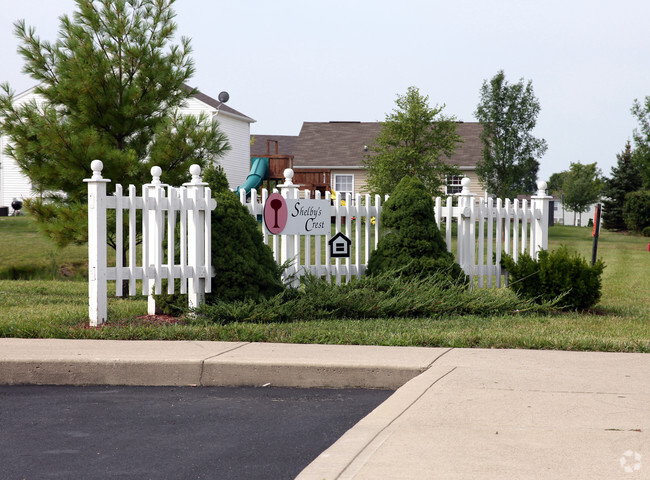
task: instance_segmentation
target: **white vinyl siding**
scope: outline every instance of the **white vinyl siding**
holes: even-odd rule
[[[246,121],[236,118],[233,116],[220,112],[216,117],[222,131],[228,138],[231,149],[216,161],[224,168],[230,187],[234,189],[244,183],[250,171],[250,124]]]

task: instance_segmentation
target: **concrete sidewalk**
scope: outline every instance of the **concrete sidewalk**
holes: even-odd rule
[[[650,355],[516,350],[470,350],[425,348],[197,342],[50,340],[0,339],[0,384],[42,383],[47,384],[207,385],[266,385],[304,387],[396,388],[395,393],[336,442],[300,474],[299,479],[338,479],[517,478],[650,479]]]

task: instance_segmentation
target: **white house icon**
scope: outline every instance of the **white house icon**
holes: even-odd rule
[[[330,257],[335,258],[349,258],[351,254],[351,240],[343,234],[339,232],[335,236],[330,239],[328,243],[330,248]]]

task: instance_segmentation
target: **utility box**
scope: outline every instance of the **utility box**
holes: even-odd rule
[[[9,207],[3,207],[5,206],[1,207],[0,208],[0,217],[5,217],[9,215]]]

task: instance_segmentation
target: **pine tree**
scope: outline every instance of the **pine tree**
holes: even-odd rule
[[[178,110],[194,92],[185,85],[194,72],[189,39],[183,38],[179,45],[171,45],[176,29],[172,7],[174,0],[76,0],[77,8],[72,17],[61,17],[58,41],[52,43],[42,40],[23,21],[15,22],[15,32],[22,44],[18,50],[26,62],[24,69],[38,84],[36,91],[46,102],[40,107],[36,102],[14,105],[14,94],[8,84],[4,84],[0,96],[0,129],[12,140],[7,150],[38,190],[45,192],[46,201],[35,199],[26,202],[26,207],[35,217],[44,231],[60,245],[87,241],[86,186],[82,180],[91,176],[90,162],[100,158],[104,164],[103,176],[124,185],[150,182],[150,167],[156,165],[161,166],[166,184],[178,185],[188,178],[188,167],[194,163],[204,166],[212,162],[229,147],[217,124],[206,117],[180,116]]]
[[[610,230],[618,231],[627,229],[623,214],[623,208],[627,194],[641,189],[642,183],[641,175],[637,166],[633,160],[633,155],[630,142],[628,141],[623,152],[617,155],[617,165],[611,168],[611,178],[605,179],[605,184],[602,193],[603,197],[603,227]]]
[[[447,274],[454,280],[464,280],[463,270],[454,260],[453,254],[447,251],[446,244],[436,223],[433,199],[423,183],[418,178],[406,176],[402,179],[391,196],[386,202],[381,212],[381,223],[386,234],[378,241],[377,249],[371,253],[366,273],[370,276],[397,270],[403,275],[410,276],[431,275],[437,273]]]

